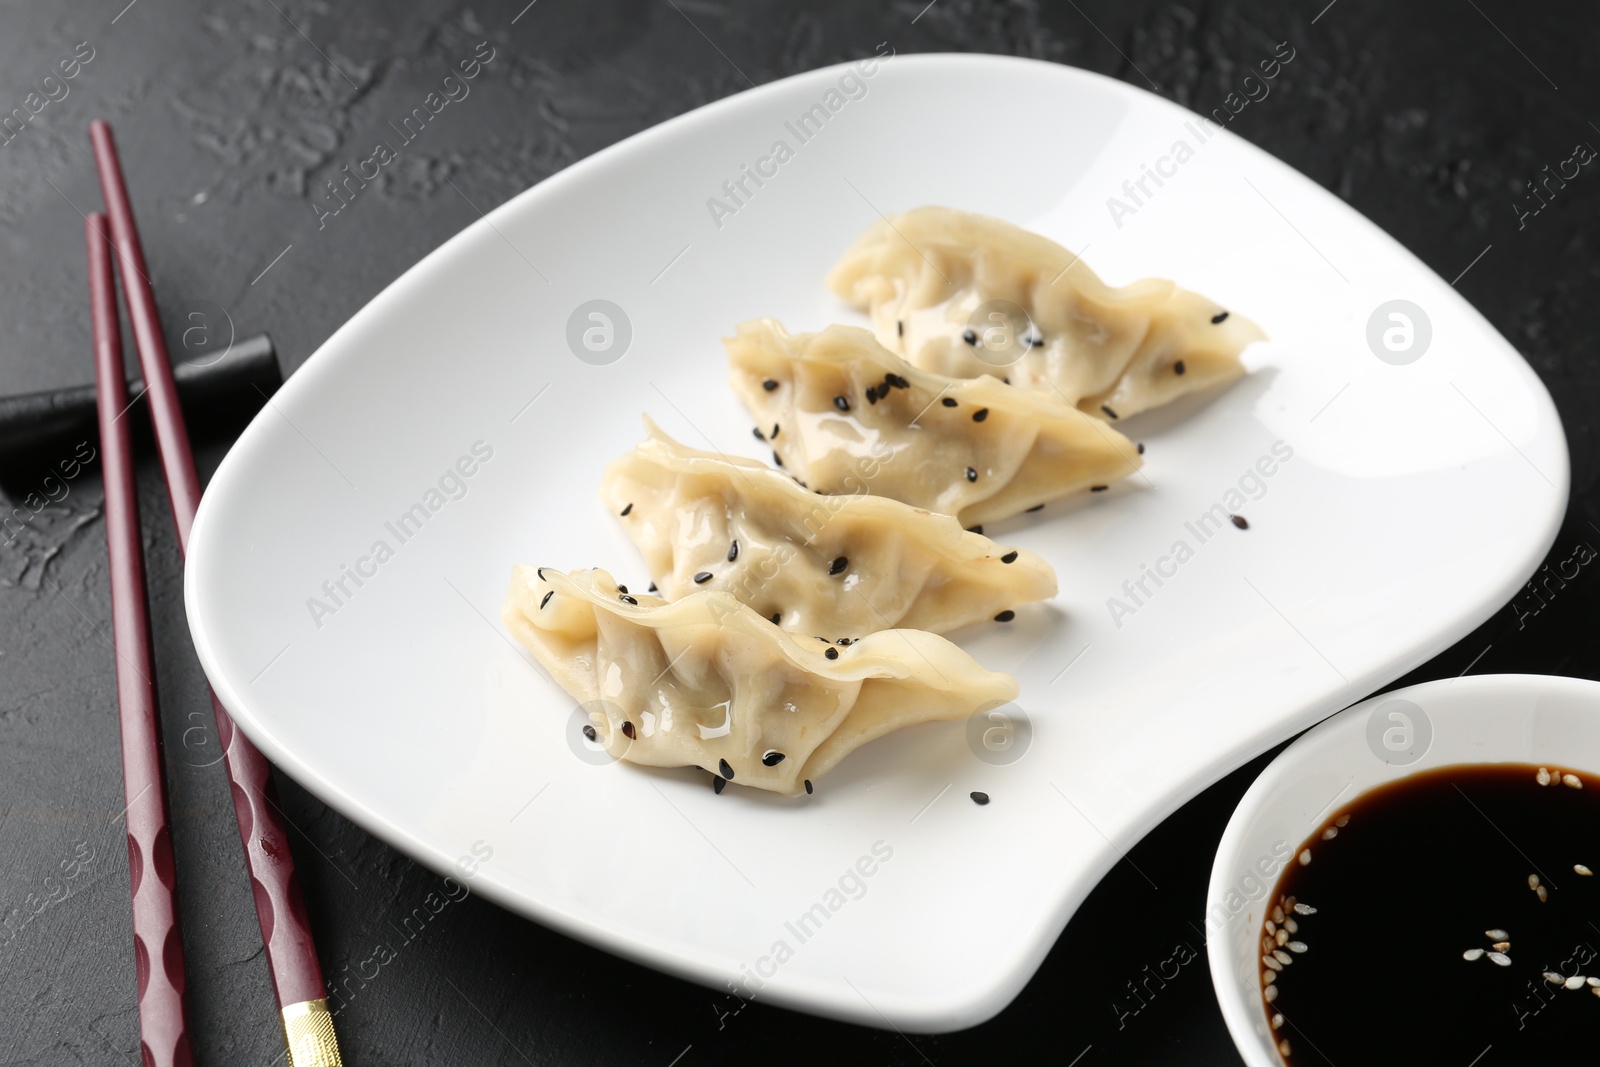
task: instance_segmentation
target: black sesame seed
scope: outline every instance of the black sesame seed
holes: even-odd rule
[[[597,733],[593,724],[585,724],[582,729],[583,735],[590,741],[597,741]]]
[[[724,779],[731,780],[734,778],[734,772],[731,766],[725,758],[719,761],[719,771]]]
[[[981,422],[985,421],[988,415],[988,408],[983,408],[973,413],[972,420],[976,422]]]
[[[1003,377],[1002,380],[1007,385],[1011,384],[1008,377]]]
[[[848,566],[848,558],[844,556],[836,557],[830,564],[829,569],[829,575],[837,575],[843,572]]]
[[[619,595],[619,600],[625,603],[636,606],[638,602],[634,597],[626,594]]]
[[[943,406],[948,407],[956,407],[958,403],[956,399],[949,397],[945,397],[942,401]]]
[[[1044,345],[1046,340],[1041,336],[1030,337],[1028,342],[1030,347],[1039,347]]]
[[[996,622],[1006,623],[1012,621],[1015,617],[1015,611],[1008,609],[1002,611],[993,617]]]
[[[1043,502],[1025,510],[1030,513],[1040,511],[1046,506]]]
[[[841,638],[836,641],[836,645],[847,647],[852,644],[852,639],[848,638]]]
[[[739,547],[738,542],[736,539],[731,542],[727,557],[728,562],[735,562],[739,553]]]
[[[814,792],[811,780],[807,779],[804,782],[805,790],[808,795],[812,794]]]
[[[907,389],[911,386],[909,380],[902,376],[898,375],[891,375],[891,383],[895,388]]]
[[[542,610],[553,596],[554,590],[550,590],[545,593],[540,602],[540,610]]]
[[[1235,527],[1241,530],[1249,529],[1249,523],[1243,516],[1237,515],[1231,515],[1230,520]]]
[[[990,798],[987,793],[979,791],[973,791],[970,795],[971,798],[977,805],[982,806],[986,805],[990,802]]]
[[[770,439],[774,441],[778,438],[780,430],[779,424],[775,423],[770,434]]]
[[[1145,453],[1145,445],[1141,442],[1136,445],[1137,452],[1141,455]]]
[[[541,581],[545,580],[545,576],[543,567],[537,568],[537,573],[538,577]]]
[[[1180,376],[1184,375],[1186,371],[1184,361],[1179,360],[1173,364],[1174,373]]]
[[[770,750],[763,755],[762,760],[763,765],[770,767],[775,766],[783,761],[786,757],[784,753],[774,750]]]
[[[962,333],[962,340],[970,346],[975,346],[977,343],[977,336],[974,330],[969,328]]]
[[[626,516],[630,514],[633,508],[633,503],[630,502],[624,507],[620,513],[621,516]]]
[[[651,593],[657,592],[658,590],[656,583],[652,581],[649,586],[647,591]]]
[[[965,470],[966,479],[970,482],[976,482],[978,475],[977,471],[973,468],[969,466]]]
[[[820,636],[816,636],[816,639],[825,644],[828,644],[828,639],[824,637]]]
[[[775,625],[780,624],[781,614],[776,612],[770,616],[770,621]]]
[[[698,573],[693,577],[694,584],[703,584],[711,579],[713,576],[712,572],[703,571]]]
[[[725,789],[726,780],[718,776],[713,776],[713,789],[714,793],[719,795]]]
[[[763,383],[763,388],[769,392],[774,390],[778,387],[779,383],[775,380],[768,378]]]
[[[1225,310],[1211,317],[1212,324],[1220,324],[1228,318],[1230,313]]]
[[[629,721],[623,721],[621,728],[621,732],[630,740],[636,739],[636,731],[634,725]]]
[[[1001,557],[1001,562],[1005,564],[1010,564],[1015,562],[1019,555],[1016,550],[1012,550]]]
[[[879,397],[876,386],[869,386],[865,393],[865,396],[869,404],[875,405]]]
[[[628,591],[627,586],[618,584],[617,588],[618,592],[623,593],[627,593]]]
[[[1102,492],[1107,490],[1108,486],[1104,485],[1095,485],[1090,487],[1090,492]]]
[[[981,535],[983,534],[983,526],[979,524],[966,529],[969,532]]]
[[[758,426],[752,429],[753,436],[759,441],[764,441],[767,439]]]
[[[825,651],[825,657],[830,660],[837,660],[839,653],[837,648],[829,646]]]
[[[1107,405],[1102,404],[1101,409],[1110,419],[1115,419],[1119,416]]]
[[[904,325],[903,321],[897,320],[897,336],[903,337],[904,333]]]
[[[840,412],[848,412],[850,409],[850,404],[848,399],[841,395],[836,395],[833,400],[834,405]]]
[[[773,455],[773,462],[777,467],[782,468],[784,464],[780,456],[774,450]]]

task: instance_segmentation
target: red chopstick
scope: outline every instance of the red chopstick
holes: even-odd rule
[[[88,215],[85,226],[100,436],[102,444],[105,513],[122,752],[142,1060],[153,1067],[193,1067],[184,1000],[186,969],[176,907],[175,882],[150,631],[129,421],[119,420],[128,405],[119,324],[105,215]]]
[[[261,931],[288,1045],[290,1067],[341,1067],[341,1060],[317,955],[268,761],[235,727],[213,692],[211,697],[255,899]],[[91,123],[90,134],[134,336],[147,385],[148,404],[181,551],[186,552],[189,533],[201,494],[152,289],[110,127],[102,120]]]

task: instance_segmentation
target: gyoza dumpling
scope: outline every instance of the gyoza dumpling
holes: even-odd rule
[[[1142,462],[1134,445],[1114,429],[1072,407],[988,377],[957,379],[915,369],[879,344],[866,329],[836,325],[815,334],[789,334],[773,319],[740,324],[734,337],[726,340],[733,389],[769,435],[776,461],[816,492],[834,494],[866,491],[955,517],[966,527],[999,520],[1079,490],[1110,484],[1137,469]]]
[[[601,494],[638,546],[664,596],[673,600],[701,589],[727,592],[782,628],[806,637],[849,638],[898,627],[942,633],[1054,595],[1057,587],[1053,569],[1034,553],[1003,547],[981,535],[964,531],[956,519],[865,492],[864,485],[845,495],[820,496],[800,487],[791,477],[755,461],[694,450],[673,440],[646,418],[648,439],[606,468]]]
[[[1010,676],[985,670],[958,647],[939,636],[916,630],[882,630],[846,646],[790,636],[726,593],[699,591],[673,603],[648,595],[622,594],[610,574],[598,569],[563,574],[552,569],[517,566],[501,617],[510,631],[590,714],[599,741],[612,756],[651,766],[699,766],[730,781],[792,795],[809,786],[856,747],[902,727],[928,721],[961,719],[1014,699],[1018,687]]]
[[[916,366],[957,377],[992,375],[1063,400],[1097,416],[1114,419],[1164,404],[1184,394],[1234,380],[1243,374],[1240,352],[1266,335],[1252,322],[1166,280],[1146,279],[1122,288],[1109,287],[1071,252],[1043,237],[997,219],[941,207],[921,207],[874,223],[831,270],[826,283],[840,298],[869,312],[878,340]]]

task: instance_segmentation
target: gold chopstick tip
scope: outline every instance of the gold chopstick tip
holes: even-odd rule
[[[281,1018],[289,1055],[289,1067],[343,1067],[342,1060],[326,998],[290,1004],[282,1009]]]

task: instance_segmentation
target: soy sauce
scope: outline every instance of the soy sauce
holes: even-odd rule
[[[1452,766],[1424,772],[1366,793],[1332,815],[1291,858],[1267,906],[1262,935],[1263,1011],[1289,1067],[1384,1063],[1492,1066],[1591,1061],[1600,1049],[1600,872],[1600,851],[1600,778],[1552,766],[1497,764]]]

